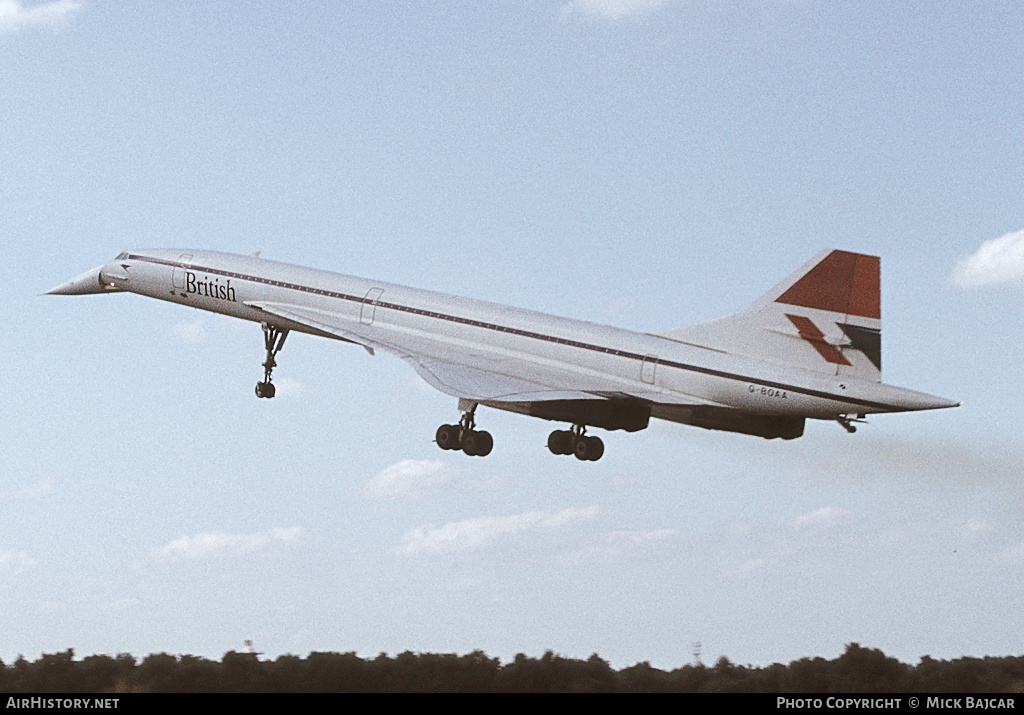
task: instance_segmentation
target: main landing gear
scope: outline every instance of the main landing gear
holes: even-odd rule
[[[477,404],[473,403],[465,412],[457,425],[446,424],[439,427],[435,436],[435,441],[442,450],[456,450],[460,449],[469,456],[486,456],[491,452],[493,445],[493,440],[489,432],[475,430],[475,421],[474,417]]]
[[[604,445],[602,440],[593,436],[589,437],[585,435],[585,425],[575,425],[569,430],[555,430],[548,437],[548,448],[555,455],[574,455],[581,461],[597,461],[604,454]]]
[[[488,432],[475,430],[475,413],[478,403],[465,399],[460,399],[459,408],[463,414],[458,424],[443,424],[436,430],[435,441],[442,450],[461,450],[466,454],[472,456],[486,456],[492,451],[493,443],[492,437]],[[577,423],[569,430],[554,430],[548,438],[548,449],[556,455],[575,455],[579,461],[597,461],[604,455],[604,442],[597,437],[585,436],[586,426]]]
[[[256,396],[260,398],[273,398],[277,391],[271,380],[272,371],[276,364],[275,357],[282,347],[289,331],[280,329],[266,323],[261,324],[264,335],[267,358],[263,364],[264,370],[264,381],[257,383],[255,389]]]

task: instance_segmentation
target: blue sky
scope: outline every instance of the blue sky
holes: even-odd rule
[[[7,342],[0,394],[0,660],[74,648],[77,653],[189,653],[217,658],[249,640],[266,656],[322,650],[395,653],[405,651],[601,655],[618,668],[645,660],[667,669],[690,661],[697,641],[705,659],[764,664],[807,656],[836,657],[853,640],[903,659],[1019,654],[1024,633],[1024,439],[1020,425],[1024,274],[1024,111],[1020,99],[1024,11],[1014,2],[903,4],[809,0],[560,0],[500,3],[156,3],[0,0],[0,211],[7,279],[0,285]],[[431,442],[437,425],[458,418],[455,400],[430,389],[400,360],[308,336],[293,335],[278,358],[276,400],[254,398],[263,355],[259,327],[130,295],[58,297],[39,294],[129,248],[188,246],[246,253],[647,331],[703,321],[735,312],[826,246],[882,256],[884,381],[963,401],[959,410],[874,417],[853,436],[835,424],[811,422],[803,438],[787,444],[663,423],[636,434],[608,433],[598,464],[555,458],[543,446],[554,424],[481,408],[477,422],[495,436],[495,451],[484,460],[441,451]]]

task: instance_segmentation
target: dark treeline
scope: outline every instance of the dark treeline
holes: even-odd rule
[[[366,660],[353,653],[314,652],[305,658],[286,654],[274,660],[261,660],[252,653],[227,652],[220,662],[195,656],[149,655],[139,662],[131,655],[93,655],[75,661],[73,650],[45,655],[32,663],[20,656],[13,664],[0,663],[0,692],[56,693],[207,692],[287,693],[308,692],[702,692],[803,693],[902,692],[984,693],[1024,691],[1024,657],[963,658],[947,661],[923,657],[917,666],[907,665],[879,651],[851,643],[837,659],[809,658],[763,667],[735,665],[724,656],[713,666],[687,665],[665,672],[645,662],[616,671],[596,654],[585,660],[567,658],[548,652],[536,659],[521,654],[505,664],[478,651],[465,655],[404,652],[393,657],[383,654]]]

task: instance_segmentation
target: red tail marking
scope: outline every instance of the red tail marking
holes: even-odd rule
[[[797,329],[801,338],[809,342],[827,362],[839,365],[851,365],[838,348],[826,342],[825,337],[821,330],[807,317],[787,314],[785,315]]]
[[[834,250],[823,259],[781,295],[775,302],[875,319],[880,319],[880,262],[879,257]]]

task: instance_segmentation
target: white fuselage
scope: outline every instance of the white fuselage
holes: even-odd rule
[[[751,415],[773,415],[833,419],[841,415],[893,412],[951,406],[951,401],[881,383],[830,376],[763,360],[752,359],[666,338],[474,300],[261,259],[212,251],[163,249],[128,251],[99,270],[99,280],[107,286],[260,323],[272,323],[279,328],[348,340],[373,348],[385,349],[422,364],[452,364],[550,389],[568,399],[629,397],[649,403],[653,417],[686,422],[693,406],[733,409]],[[459,397],[497,406],[529,400],[516,393],[500,394],[483,385],[475,395],[471,389],[446,390]]]

